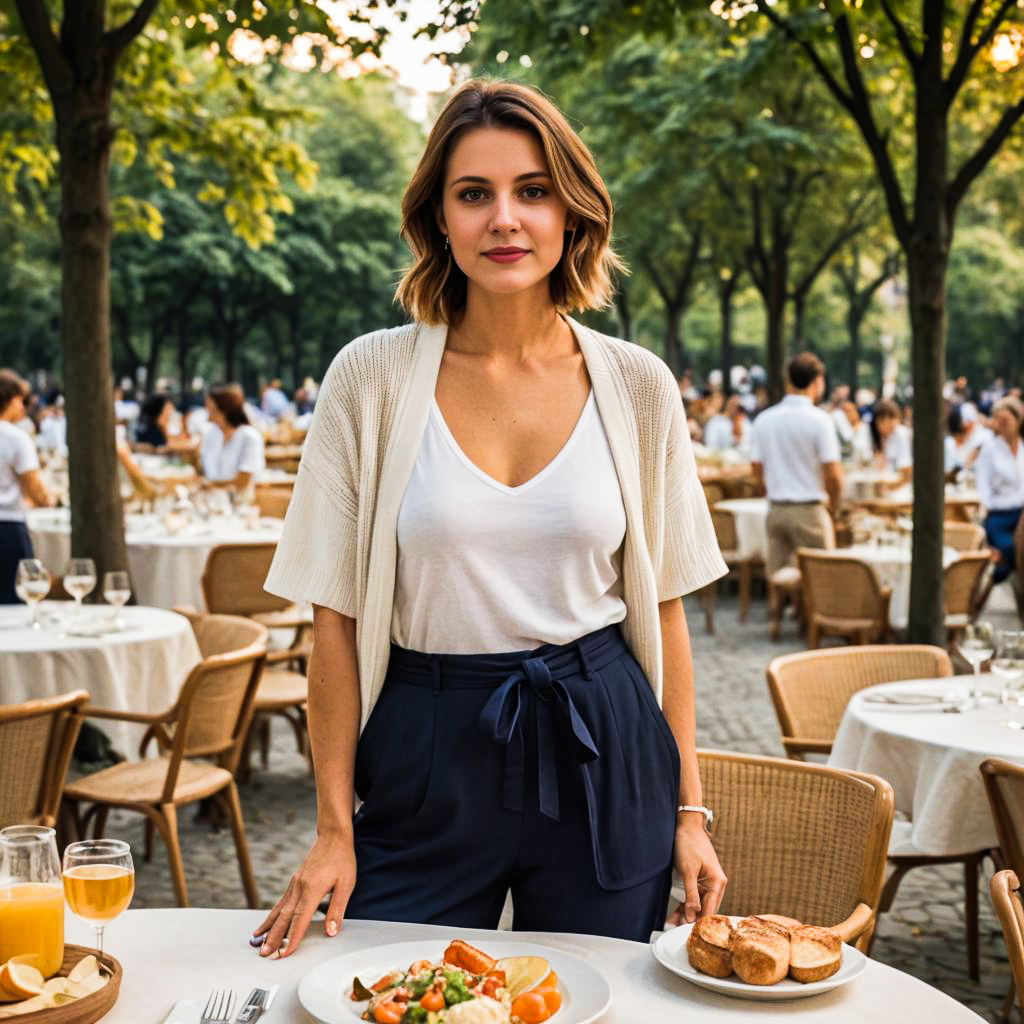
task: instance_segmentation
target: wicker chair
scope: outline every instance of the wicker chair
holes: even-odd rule
[[[16,824],[31,824],[55,827],[68,767],[83,719],[82,709],[90,699],[86,690],[78,690],[62,696],[28,701],[20,704],[0,706],[0,793],[0,827]]]
[[[268,650],[266,665],[274,670],[265,672],[257,693],[252,728],[259,733],[262,765],[266,768],[269,760],[270,720],[273,715],[283,717],[294,731],[298,752],[308,754],[306,711],[308,687],[305,671],[311,648],[312,618],[290,602],[267,592],[262,588],[277,546],[272,542],[217,545],[208,554],[201,581],[206,611],[210,613],[247,616],[270,629],[295,630],[290,646],[282,650]],[[248,741],[242,767],[243,782],[249,770]]]
[[[802,547],[796,552],[803,585],[803,597],[807,628],[807,646],[812,649],[818,648],[823,635],[839,636],[858,644],[867,644],[876,639],[886,640],[889,635],[889,608],[892,589],[880,584],[872,567],[865,562],[833,552]]]
[[[704,801],[716,811],[714,847],[729,881],[720,913],[742,915],[771,912],[834,928],[845,940],[865,949],[873,933],[893,813],[893,794],[890,784],[877,776],[774,758],[698,750]]]
[[[960,552],[977,551],[981,550],[985,544],[985,532],[983,528],[975,524],[955,521],[946,521],[943,525],[943,544]]]
[[[788,757],[803,761],[806,753],[829,754],[842,716],[851,697],[860,690],[880,683],[919,678],[949,677],[953,675],[952,663],[947,652],[940,648],[926,645],[867,645],[797,653],[773,658],[767,669],[768,686],[780,727],[782,742]]]
[[[947,633],[947,644],[951,650],[960,634],[974,615],[982,577],[990,562],[988,551],[970,551],[962,553],[944,569],[945,626]]]
[[[154,828],[159,831],[167,848],[176,897],[180,906],[189,906],[177,825],[177,806],[216,796],[229,816],[244,889],[250,907],[259,907],[259,897],[251,866],[239,799],[234,779],[264,664],[267,630],[258,624],[239,617],[210,615],[193,624],[203,660],[188,675],[172,708],[154,715],[92,708],[88,716],[148,725],[142,748],[154,737],[165,756],[137,762],[125,762],[87,776],[66,787],[63,795],[73,810],[78,835],[85,835],[91,821],[95,837],[102,837],[111,806],[143,814],[147,820],[147,860]],[[81,804],[91,805],[84,815],[80,812]]]
[[[749,611],[752,581],[754,569],[760,565],[760,560],[755,558],[740,558],[739,547],[735,519],[732,512],[712,507],[711,512],[712,521],[716,537],[723,559],[730,570],[737,570],[739,578],[739,622],[745,622]]]
[[[996,828],[1002,865],[1017,873],[1018,877],[1024,877],[1024,765],[990,757],[981,763],[980,770]]]
[[[284,519],[292,496],[292,489],[281,487],[257,487],[255,491],[255,503],[259,509],[260,515],[267,517]]]
[[[1012,870],[1003,870],[996,873],[990,881],[990,895],[1003,932],[1012,974],[1011,985],[1002,1009],[1002,1019],[1005,1023],[1010,1020],[1015,995],[1018,1006],[1024,1007],[1024,907],[1021,902],[1020,885],[1016,872]]]

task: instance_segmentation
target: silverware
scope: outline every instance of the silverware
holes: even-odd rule
[[[259,1018],[266,1009],[269,991],[256,987],[249,995],[235,1018],[235,1024],[249,1024]]]
[[[229,990],[213,990],[201,1017],[200,1024],[230,1024],[231,1016],[234,1005],[234,993]]]

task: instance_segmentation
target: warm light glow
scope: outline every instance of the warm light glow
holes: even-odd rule
[[[1005,72],[1017,66],[1020,62],[1021,57],[1019,40],[1007,33],[1001,33],[995,37],[991,50],[990,58],[993,66],[998,72]]]
[[[873,57],[875,53],[874,48],[869,44],[865,44],[860,49],[860,54],[862,58],[869,59]]]

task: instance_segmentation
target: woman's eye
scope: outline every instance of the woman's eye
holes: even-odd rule
[[[523,191],[523,195],[528,199],[538,199],[542,198],[547,194],[547,190],[543,186],[537,185],[528,185]]]
[[[484,193],[482,189],[476,188],[470,188],[465,190],[461,193],[460,198],[472,202],[476,202],[484,197]]]

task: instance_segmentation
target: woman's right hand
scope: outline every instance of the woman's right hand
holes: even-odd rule
[[[352,833],[319,834],[299,869],[292,877],[286,891],[254,934],[265,936],[259,955],[266,957],[276,954],[284,958],[295,953],[307,930],[313,915],[324,896],[333,889],[324,929],[328,936],[336,935],[341,926],[348,901],[356,880],[356,863]]]

